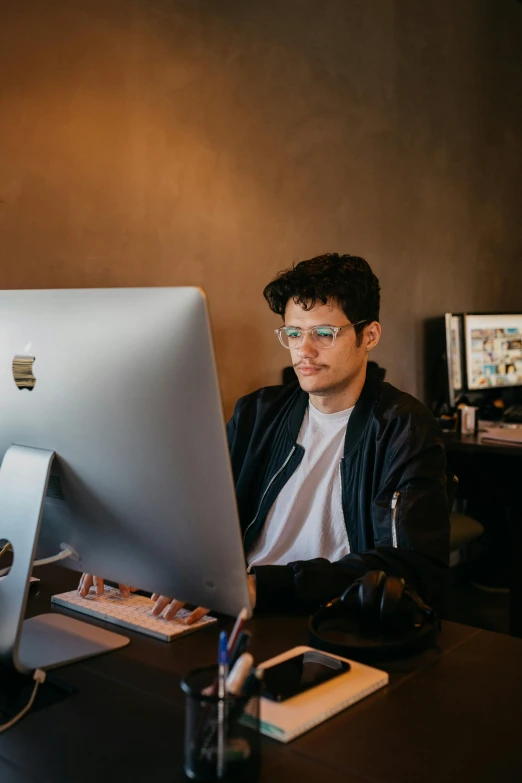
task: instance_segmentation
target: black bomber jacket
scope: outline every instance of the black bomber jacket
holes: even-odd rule
[[[368,378],[348,422],[343,456],[339,467],[342,490],[342,508],[351,553],[334,563],[321,558],[294,562],[284,566],[256,566],[257,601],[256,610],[310,611],[343,592],[355,579],[373,568],[404,578],[426,601],[437,603],[445,585],[449,555],[449,515],[445,476],[446,460],[442,434],[433,416],[419,401],[389,384]],[[265,387],[240,399],[227,426],[230,452],[246,557],[260,533],[273,502],[302,459],[305,450],[296,441],[310,397],[296,385]]]

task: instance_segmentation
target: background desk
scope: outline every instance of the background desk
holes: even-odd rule
[[[459,480],[458,494],[468,499],[493,501],[511,508],[511,520],[509,538],[505,543],[507,569],[509,569],[510,597],[510,631],[514,636],[522,637],[522,580],[520,572],[520,560],[522,556],[522,447],[488,443],[483,441],[484,433],[477,435],[461,435],[457,433],[444,433],[448,460],[448,469],[457,475]]]
[[[431,650],[415,659],[387,666],[391,684],[286,746],[264,737],[261,781],[311,783],[355,783],[367,780],[373,783],[497,782],[522,781],[522,756],[520,752],[520,728],[522,724],[522,640],[451,623],[444,623],[438,650]],[[191,668],[215,661],[219,628],[213,626],[169,644],[130,633],[132,644],[120,651],[58,670],[58,677],[78,690],[62,702],[29,715],[19,724],[0,738],[0,780],[4,783],[169,783],[185,780],[182,770],[184,703],[178,679]],[[248,624],[254,635],[252,650],[258,662],[308,640],[305,618],[280,617],[257,617]],[[48,610],[51,592],[72,588],[76,576],[56,567],[41,570],[45,581],[38,595],[31,599],[30,611],[34,615]],[[230,628],[233,623],[226,621],[218,626]]]

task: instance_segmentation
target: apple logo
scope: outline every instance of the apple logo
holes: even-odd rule
[[[33,373],[33,364],[35,360],[34,356],[28,355],[32,345],[29,343],[24,350],[24,354],[17,354],[14,358],[12,364],[13,377],[16,385],[20,390],[25,389],[31,392],[36,383],[36,379]]]

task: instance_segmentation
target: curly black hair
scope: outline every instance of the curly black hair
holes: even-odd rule
[[[311,310],[318,301],[325,305],[331,299],[340,306],[351,323],[361,321],[370,322],[379,320],[380,298],[380,286],[379,281],[366,261],[362,257],[332,253],[328,253],[295,264],[290,268],[279,272],[276,278],[265,287],[263,294],[273,312],[283,317],[288,302],[291,298],[306,311]],[[360,345],[361,334],[366,324],[365,322],[354,328]]]

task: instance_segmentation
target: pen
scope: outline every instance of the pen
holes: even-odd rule
[[[226,691],[236,697],[241,694],[245,682],[254,664],[254,657],[249,653],[243,653],[238,659],[236,663],[230,671],[226,681]]]
[[[263,670],[260,667],[256,668],[251,668],[243,682],[235,704],[230,714],[230,722],[232,723],[239,720],[246,710],[248,716],[248,706],[251,698],[256,695],[260,695],[260,690],[262,686],[263,674]],[[244,656],[252,657],[248,653]]]
[[[250,642],[251,634],[242,630],[247,618],[248,613],[246,608],[243,608],[238,615],[228,641],[227,648],[229,665],[232,666],[240,655],[246,650]],[[218,678],[216,678],[212,684],[203,690],[203,694],[209,696],[215,696],[218,692]],[[207,709],[203,711],[203,714],[199,729],[198,734],[204,731],[204,725],[208,717],[209,709],[207,704]],[[242,639],[244,635],[247,639]]]
[[[225,710],[226,682],[228,674],[228,660],[227,637],[226,631],[221,631],[219,639],[218,670],[218,715],[217,738],[217,778],[222,779],[224,775],[225,727]]]
[[[258,667],[251,670],[244,683],[241,692],[241,696],[251,696],[261,687],[263,679],[264,673],[262,667]]]
[[[235,664],[238,659],[246,652],[250,644],[251,638],[252,636],[250,632],[246,631],[241,631],[239,635],[236,643],[229,657],[229,667],[232,668]]]
[[[249,644],[249,640],[248,641],[243,649],[238,646],[242,635],[247,633],[242,631],[243,626],[247,618],[247,611],[244,607],[240,612],[237,618],[232,631],[228,640],[227,648],[228,654],[228,662],[231,667],[233,665],[241,653],[245,651]],[[216,695],[218,683],[216,679],[213,684],[206,689],[206,695]],[[250,640],[252,634],[248,634]]]
[[[228,649],[229,659],[231,658],[233,650],[237,642],[239,636],[246,621],[248,612],[246,608],[243,608],[240,612],[237,618],[232,631],[229,638],[228,645]]]

